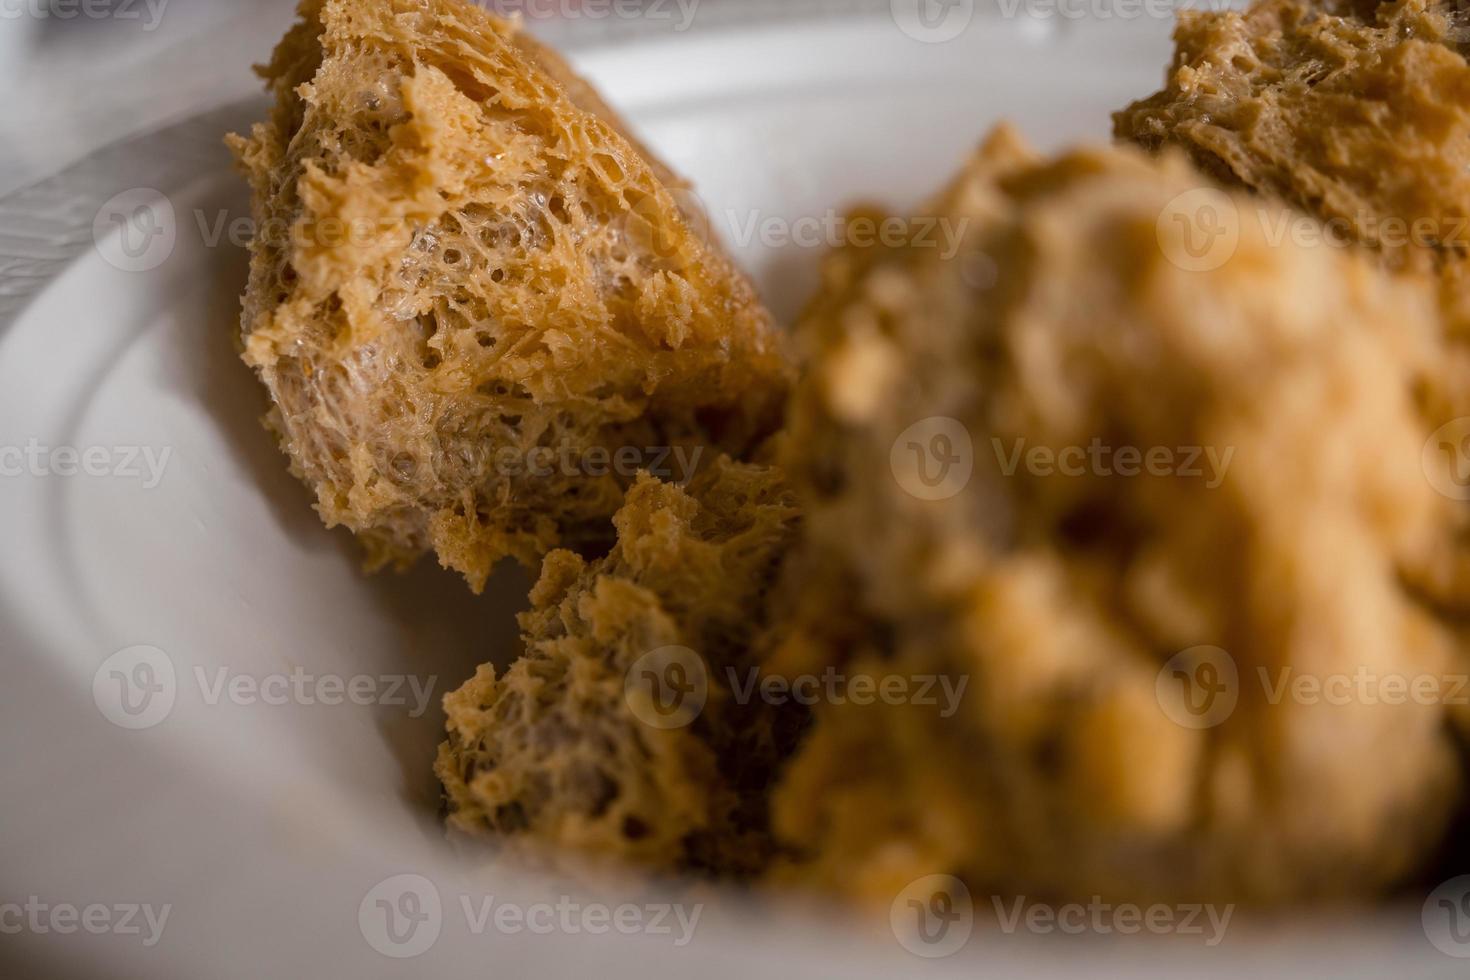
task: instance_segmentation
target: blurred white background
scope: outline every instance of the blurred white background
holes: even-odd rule
[[[267,54],[291,18],[295,0],[0,0],[0,119],[0,195],[35,181],[110,142],[239,98],[251,64]]]

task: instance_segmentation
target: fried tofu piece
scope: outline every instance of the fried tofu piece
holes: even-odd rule
[[[1470,69],[1457,46],[1463,29],[1452,5],[1423,0],[1388,3],[1309,0],[1262,0],[1245,11],[1181,11],[1175,35],[1176,50],[1163,90],[1114,114],[1116,136],[1154,150],[1166,145],[1181,146],[1212,176],[1278,197],[1327,222],[1349,239],[1386,251],[1393,264],[1424,268],[1446,258],[1461,258],[1470,238]]]
[[[591,89],[516,26],[462,0],[303,0],[299,20],[262,71],[278,101],[268,121],[230,142],[253,188],[256,234],[242,318],[244,358],[258,372],[274,404],[268,420],[328,526],[346,525],[365,542],[371,566],[407,564],[429,549],[479,590],[500,557],[534,563],[555,546],[603,548],[635,467],[648,468],[672,447],[743,454],[778,424],[789,371],[778,335],[747,281],[700,231],[702,224],[678,181],[634,141]],[[618,452],[637,465],[608,465]]]
[[[1115,136],[1152,150],[1178,146],[1218,179],[1291,204],[1322,221],[1327,234],[1316,240],[1338,247],[1355,243],[1373,250],[1390,269],[1437,278],[1443,312],[1440,349],[1414,380],[1427,432],[1458,427],[1470,414],[1470,66],[1464,57],[1467,23],[1463,9],[1435,0],[1348,3],[1340,0],[1261,0],[1245,11],[1181,11],[1175,35],[1176,51],[1163,90],[1114,114]],[[1470,510],[1462,508],[1441,546],[1407,574],[1439,604],[1470,616],[1470,547]]]
[[[1435,354],[1436,303],[1426,284],[1390,276],[1360,253],[1274,242],[1261,222],[1238,220],[1217,253],[1202,249],[1187,218],[1207,207],[1226,220],[1261,203],[1217,188],[1175,154],[1154,161],[1134,150],[1083,149],[1042,160],[1003,128],[924,215],[963,232],[956,257],[919,243],[841,251],[828,262],[822,293],[797,330],[806,372],[794,396],[785,463],[801,495],[805,530],[778,607],[766,669],[789,678],[835,666],[849,681],[891,696],[823,702],[773,798],[774,829],[790,851],[774,880],[888,900],[925,874],[956,874],[978,894],[1270,902],[1370,895],[1419,871],[1443,835],[1466,780],[1440,704],[1404,698],[1398,683],[1440,684],[1453,664],[1454,632],[1405,582],[1401,571],[1439,534],[1451,503],[1432,488],[1419,467],[1424,432],[1411,380]]]
[[[1245,11],[1181,11],[1175,34],[1176,50],[1163,90],[1114,114],[1115,136],[1155,150],[1166,145],[1183,147],[1204,170],[1220,179],[1277,197],[1325,221],[1344,237],[1384,251],[1393,265],[1423,268],[1465,255],[1470,239],[1470,67],[1458,49],[1463,27],[1452,5],[1425,0],[1386,3],[1325,0],[1261,0]]]
[[[591,563],[565,550],[549,554],[522,621],[525,655],[499,676],[490,664],[445,700],[449,737],[441,749],[435,770],[444,784],[451,827],[556,859],[557,853],[630,862],[650,870],[749,876],[772,855],[765,806],[774,765],[791,749],[798,717],[748,696],[752,643],[770,583],[795,531],[794,499],[778,469],[721,459],[684,489],[646,476],[635,483],[616,519],[619,543],[607,557]]]

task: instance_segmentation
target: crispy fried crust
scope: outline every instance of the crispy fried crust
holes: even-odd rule
[[[954,873],[984,893],[1269,901],[1369,894],[1419,869],[1441,834],[1463,780],[1439,705],[1331,704],[1269,695],[1283,676],[1439,676],[1450,666],[1451,632],[1406,589],[1400,571],[1441,529],[1448,503],[1425,481],[1419,462],[1424,433],[1411,396],[1411,379],[1434,348],[1433,296],[1339,249],[1272,245],[1260,223],[1240,221],[1238,246],[1215,267],[1192,270],[1170,202],[1206,183],[1177,157],[1154,163],[1131,151],[1083,150],[1040,161],[1008,131],[999,131],[930,212],[964,229],[964,250],[952,261],[925,247],[849,249],[830,260],[822,293],[798,330],[808,370],[795,399],[786,462],[802,495],[806,526],[769,669],[795,675],[839,663],[846,675],[966,684],[952,717],[926,703],[824,704],[774,798],[775,829],[798,854],[775,879],[889,899],[922,874]],[[1203,660],[1202,644],[1224,649],[1238,670],[1237,707],[1205,728],[1179,723],[1167,664],[1183,650],[1185,672]],[[955,495],[931,500],[915,466],[937,467],[941,456],[974,470]],[[1121,454],[1102,464],[1054,454],[1051,467],[1014,454],[1094,445],[1140,452],[1133,476]],[[909,426],[937,417],[954,421],[945,443]],[[1255,208],[1249,198],[1209,192],[1216,207]],[[1141,467],[1153,448],[1168,452],[1168,466]]]
[[[230,142],[252,184],[258,229],[242,317],[245,360],[258,371],[275,405],[269,420],[328,525],[345,524],[365,540],[373,565],[409,562],[429,548],[479,590],[494,562],[507,554],[530,564],[553,547],[603,541],[628,483],[587,451],[683,446],[745,452],[777,422],[788,372],[778,338],[748,284],[680,208],[673,176],[631,141],[594,92],[555,57],[496,17],[462,0],[304,0],[300,19],[262,71],[278,101],[270,119]]]
[[[1373,250],[1390,269],[1437,277],[1442,313],[1438,353],[1418,368],[1413,386],[1427,433],[1470,416],[1470,64],[1466,63],[1467,22],[1463,10],[1437,0],[1350,3],[1339,0],[1261,0],[1245,12],[1182,12],[1175,34],[1176,51],[1162,90],[1114,115],[1116,136],[1154,150],[1179,146],[1210,173],[1268,197],[1283,199],[1324,222],[1334,244],[1358,243]],[[1437,604],[1464,617],[1470,611],[1470,509],[1461,508],[1441,543],[1405,573]]]
[[[529,610],[521,618],[526,654],[499,677],[489,664],[445,701],[449,733],[435,768],[445,787],[453,828],[548,852],[567,848],[582,857],[617,858],[657,870],[748,875],[766,864],[771,852],[764,805],[774,766],[792,742],[794,718],[773,706],[736,700],[731,670],[742,684],[753,664],[749,647],[766,591],[795,528],[793,497],[776,469],[719,460],[686,489],[643,476],[617,516],[618,544],[607,558],[590,563],[564,550],[548,555]],[[666,727],[641,699],[648,693],[626,681],[642,665],[658,670],[660,652],[680,647],[699,660],[682,679],[692,686],[688,717],[676,716]]]
[[[1155,150],[1165,145],[1182,146],[1208,173],[1284,200],[1337,225],[1350,238],[1386,251],[1394,264],[1424,268],[1442,259],[1440,244],[1458,239],[1459,251],[1470,245],[1464,222],[1470,215],[1470,69],[1457,47],[1463,31],[1449,6],[1429,0],[1355,4],[1329,0],[1263,0],[1244,12],[1181,11],[1175,35],[1176,51],[1163,90],[1114,114],[1116,136]]]

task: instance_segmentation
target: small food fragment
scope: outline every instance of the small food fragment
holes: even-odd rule
[[[501,556],[534,563],[557,545],[601,544],[634,470],[672,446],[745,452],[777,423],[788,372],[774,328],[744,278],[699,232],[699,215],[681,210],[677,180],[633,142],[598,97],[559,60],[506,22],[463,0],[303,0],[300,19],[262,71],[278,100],[270,119],[230,142],[252,184],[257,231],[242,318],[245,360],[257,370],[275,404],[269,419],[328,525],[346,524],[366,543],[372,565],[405,564],[431,548],[478,591]]]
[[[837,253],[798,335],[808,370],[794,398],[785,462],[802,497],[805,531],[781,597],[767,669],[790,677],[837,666],[849,683],[885,695],[824,701],[774,796],[773,827],[794,854],[775,879],[889,900],[925,874],[956,874],[978,894],[1268,902],[1370,894],[1419,870],[1441,837],[1464,782],[1439,695],[1452,660],[1453,628],[1404,583],[1403,569],[1441,532],[1450,505],[1420,468],[1425,436],[1410,383],[1436,349],[1436,303],[1422,283],[1390,277],[1353,252],[1273,241],[1260,223],[1240,221],[1218,251],[1203,249],[1188,218],[1205,205],[1222,215],[1260,203],[1217,190],[1176,155],[1153,161],[1131,150],[1080,150],[1044,161],[1001,129],[927,214],[963,235],[953,259],[922,241]]]
[[[764,809],[773,766],[790,745],[798,719],[750,696],[751,646],[765,596],[794,530],[797,512],[782,475],[770,466],[734,463],[719,459],[685,489],[642,476],[616,517],[618,543],[606,558],[590,563],[564,550],[549,554],[522,621],[526,653],[500,677],[490,664],[445,700],[449,734],[435,768],[446,789],[453,828],[539,848],[621,859],[661,871],[699,871],[748,876],[771,856]]]

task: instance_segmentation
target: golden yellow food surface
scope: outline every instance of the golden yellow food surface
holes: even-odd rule
[[[1437,322],[1432,292],[1341,249],[1272,242],[1259,200],[1214,189],[1179,156],[1153,161],[1133,150],[1085,149],[1042,160],[1002,129],[926,214],[963,230],[963,250],[952,260],[925,246],[847,250],[830,260],[823,291],[798,331],[806,368],[789,421],[787,467],[803,501],[805,529],[769,669],[792,676],[837,667],[900,692],[931,691],[931,700],[823,703],[774,797],[774,829],[796,857],[776,870],[778,880],[890,899],[923,874],[952,873],[986,894],[1276,901],[1372,893],[1419,870],[1439,840],[1465,778],[1440,700],[1383,695],[1390,684],[1439,685],[1453,664],[1453,627],[1405,583],[1404,570],[1435,545],[1452,505],[1425,477],[1412,378],[1435,353]],[[1201,210],[1227,222],[1229,236],[1203,238]],[[1357,677],[1371,692],[1328,695]]]
[[[1470,300],[1460,285],[1467,245],[1448,233],[1470,210],[1470,71],[1458,49],[1459,16],[1421,0],[1388,5],[1265,0],[1244,13],[1186,13],[1165,90],[1115,117],[1126,146],[1039,156],[1003,126],[919,214],[862,213],[884,239],[837,250],[796,333],[800,378],[749,286],[710,242],[674,179],[558,59],[498,19],[460,0],[311,0],[264,72],[278,99],[272,118],[232,143],[252,183],[259,226],[243,320],[244,353],[271,393],[271,423],[327,522],[353,528],[377,563],[404,563],[431,549],[479,589],[500,557],[542,563],[511,666],[486,666],[445,701],[449,732],[436,764],[453,830],[543,855],[570,854],[888,901],[929,875],[953,875],[978,895],[1270,903],[1378,895],[1424,872],[1466,799],[1464,680],[1470,607],[1470,483],[1457,452],[1470,442]]]
[[[1396,263],[1423,264],[1419,252],[1470,246],[1470,71],[1458,47],[1463,27],[1453,5],[1427,0],[1375,4],[1317,0],[1263,0],[1244,12],[1181,12],[1175,36],[1177,48],[1162,91],[1114,115],[1117,136],[1146,146],[1179,145],[1216,177],[1279,196],[1335,224],[1340,234],[1393,253]]]
[[[628,860],[652,869],[750,874],[770,857],[764,799],[772,768],[794,735],[792,714],[737,695],[754,669],[750,645],[767,590],[794,531],[796,505],[778,469],[734,462],[720,459],[685,489],[645,477],[634,486],[616,520],[619,542],[608,557],[591,563],[562,550],[549,555],[522,622],[526,654],[500,676],[490,664],[446,700],[449,736],[435,768],[446,788],[452,827],[473,834],[495,834],[510,842]]]
[[[1349,3],[1338,0],[1260,0],[1245,11],[1181,12],[1175,36],[1176,50],[1162,90],[1114,115],[1115,135],[1153,150],[1177,146],[1217,179],[1293,205],[1317,222],[1278,222],[1268,230],[1277,239],[1339,249],[1360,246],[1370,249],[1392,270],[1436,278],[1442,312],[1437,354],[1416,368],[1414,390],[1425,428],[1451,454],[1460,452],[1470,431],[1470,115],[1470,67],[1464,56],[1468,20],[1462,8],[1436,0]],[[1470,615],[1470,551],[1457,543],[1470,540],[1470,507],[1455,512],[1453,529],[1407,575],[1435,604],[1462,617]],[[1260,222],[1252,209],[1241,216]]]
[[[674,449],[743,452],[776,422],[788,372],[773,326],[740,273],[699,234],[699,215],[681,209],[675,178],[630,140],[601,101],[554,56],[493,15],[460,0],[304,0],[301,17],[263,71],[278,100],[270,119],[231,143],[253,187],[257,231],[242,321],[245,359],[258,371],[274,403],[269,420],[329,525],[345,524],[365,541],[372,564],[405,564],[430,549],[478,589],[503,555],[532,564],[557,545],[600,544],[637,468],[658,470]]]

